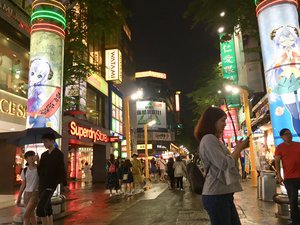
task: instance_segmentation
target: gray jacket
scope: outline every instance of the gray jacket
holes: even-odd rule
[[[199,154],[203,162],[205,169],[208,173],[206,176],[202,194],[205,195],[215,195],[232,193],[242,191],[242,188],[240,184],[240,176],[237,168],[235,162],[230,153],[224,144],[220,142],[216,136],[211,134],[206,134],[202,139],[199,146]]]

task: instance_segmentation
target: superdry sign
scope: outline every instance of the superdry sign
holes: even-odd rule
[[[100,141],[101,142],[109,142],[109,138],[107,134],[104,133],[99,130],[95,130],[92,128],[88,128],[82,127],[77,125],[76,122],[72,121],[69,126],[70,128],[70,134],[79,138],[79,139],[83,138],[87,138],[92,140],[94,142]]]

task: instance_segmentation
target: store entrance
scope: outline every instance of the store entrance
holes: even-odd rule
[[[96,143],[93,147],[93,162],[92,175],[93,183],[105,182],[106,176],[105,170],[106,160],[106,146],[104,145],[96,145]]]

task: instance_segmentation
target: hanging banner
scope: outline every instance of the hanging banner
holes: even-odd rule
[[[267,0],[260,3],[257,7],[257,13],[263,59],[266,84],[270,108],[271,121],[276,145],[282,142],[279,133],[282,128],[287,128],[291,130],[295,141],[300,141],[300,82],[300,48],[299,27],[297,7],[298,3],[296,0],[279,0],[275,1]]]
[[[220,47],[221,53],[222,73],[224,78],[230,80],[236,85],[238,82],[238,71],[236,61],[235,49],[234,44],[234,36],[230,34],[220,34]],[[231,105],[231,107],[235,107],[239,106],[239,95],[228,95],[226,98],[228,105]]]

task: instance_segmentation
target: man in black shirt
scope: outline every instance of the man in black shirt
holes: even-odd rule
[[[64,162],[64,158],[63,154],[59,149],[55,147],[55,134],[46,134],[42,137],[44,145],[47,150],[41,156],[38,168],[39,180],[39,201],[37,207],[37,216],[41,218],[43,225],[52,225],[53,223],[52,209],[51,202],[51,198],[58,184],[63,184],[65,192],[69,190],[67,186],[66,173]]]

